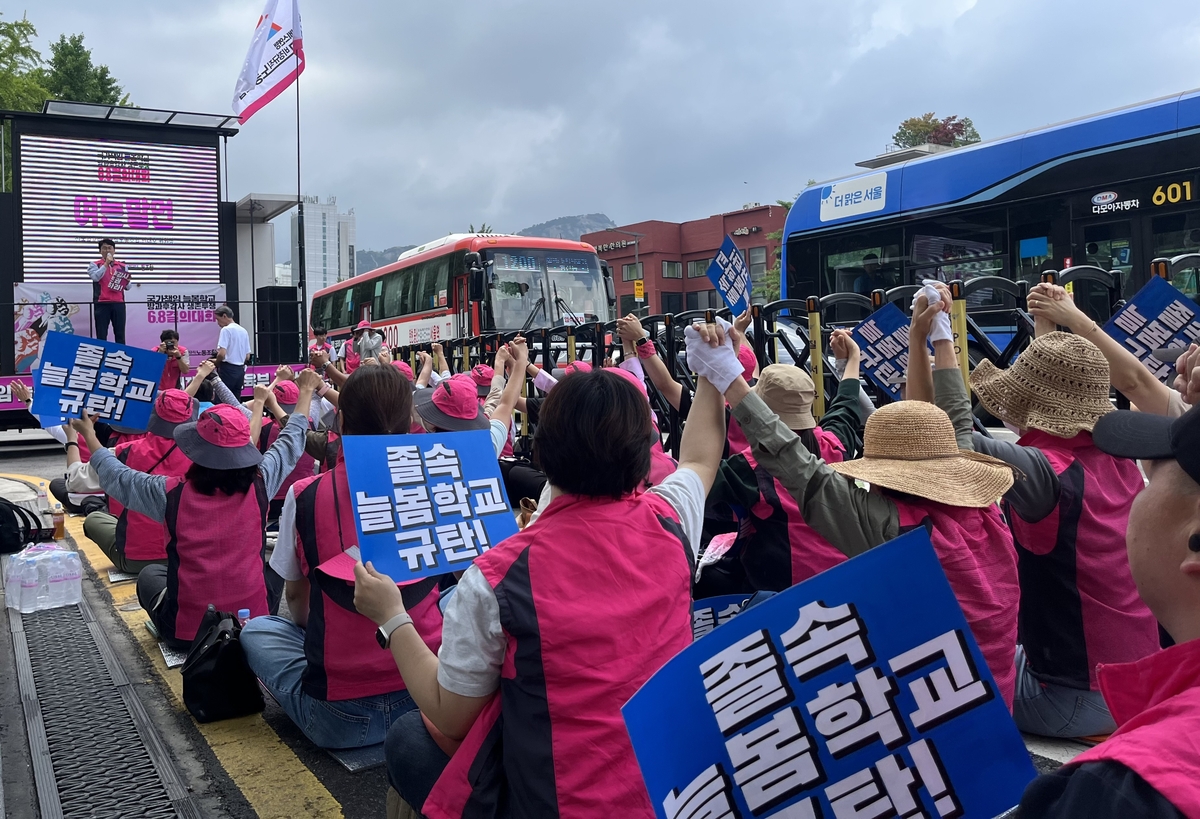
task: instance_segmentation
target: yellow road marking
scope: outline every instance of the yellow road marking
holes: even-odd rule
[[[288,817],[341,818],[344,814],[338,802],[259,714],[247,717],[196,726],[224,769],[258,815],[264,819],[281,819]],[[148,617],[138,604],[134,582],[110,583],[106,573],[114,567],[98,546],[83,534],[83,516],[67,515],[66,526],[68,532],[112,599],[116,613],[123,620],[158,675],[167,683],[175,709],[185,713],[179,669],[168,669],[156,642],[144,625]],[[0,474],[4,478],[26,481],[36,487],[43,479],[19,474]]]

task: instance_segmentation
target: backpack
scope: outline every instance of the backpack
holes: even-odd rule
[[[27,508],[0,497],[0,553],[13,553],[21,551],[27,544],[53,540],[53,528],[45,527],[42,517]]]
[[[244,716],[262,711],[265,705],[257,679],[246,662],[239,638],[241,628],[234,614],[216,611],[214,604],[209,604],[181,670],[185,706],[198,722],[205,723]]]

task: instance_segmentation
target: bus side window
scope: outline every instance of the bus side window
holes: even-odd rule
[[[403,270],[387,273],[383,278],[383,310],[379,318],[393,318],[403,315],[402,296],[402,289],[404,277],[408,274]]]

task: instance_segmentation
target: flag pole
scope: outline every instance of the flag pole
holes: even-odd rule
[[[296,91],[296,133],[297,157],[296,162],[297,180],[296,184],[298,209],[298,218],[297,222],[298,236],[297,252],[299,257],[298,268],[298,281],[300,296],[300,313],[302,338],[307,340],[308,324],[306,269],[304,205],[301,189],[301,132],[299,56],[292,47],[297,63],[297,72],[295,81]]]

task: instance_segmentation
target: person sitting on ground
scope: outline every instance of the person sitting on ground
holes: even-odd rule
[[[1145,413],[1113,412],[1096,420],[1092,442],[1101,451],[1120,458],[1140,459],[1148,481],[1130,508],[1126,538],[1129,567],[1140,596],[1177,645],[1135,661],[1100,665],[1097,674],[1101,691],[1117,726],[1111,737],[1054,772],[1037,777],[1027,788],[1016,814],[1023,819],[1054,817],[1062,819],[1128,819],[1135,816],[1174,819],[1200,816],[1200,767],[1196,754],[1196,737],[1200,735],[1200,409],[1193,409],[1175,420]]]
[[[64,446],[66,461],[66,471],[63,477],[52,479],[48,485],[48,491],[62,506],[67,513],[78,515],[106,509],[107,498],[101,490],[93,472],[87,466],[91,454],[85,442],[80,442],[76,433],[68,426],[47,426],[44,431]],[[32,393],[27,385],[19,380],[12,380],[10,387],[14,399],[24,404],[27,410],[32,408]],[[40,424],[40,419],[34,417]]]
[[[334,471],[299,481],[288,490],[279,523],[279,538],[269,564],[286,582],[286,597],[291,620],[273,616],[254,618],[243,628],[240,639],[250,667],[305,735],[320,748],[347,748],[381,743],[389,726],[415,705],[389,653],[378,650],[375,625],[355,610],[353,602],[353,559],[345,553],[358,543],[345,462],[339,454]],[[411,411],[411,389],[394,367],[360,367],[346,382],[339,401],[340,427],[345,435],[391,435],[407,433]],[[435,653],[441,644],[442,622],[435,579],[403,587],[411,603],[408,608],[426,645]]]
[[[309,370],[299,376],[297,406],[282,434],[264,456],[251,441],[249,420],[241,408],[222,403],[200,414],[197,421],[178,426],[174,438],[193,465],[182,479],[143,474],[120,463],[111,452],[95,450],[92,463],[106,492],[125,507],[166,524],[168,532],[168,565],[154,564],[142,570],[137,581],[138,599],[166,644],[185,651],[192,641],[209,603],[228,613],[249,608],[252,617],[268,614],[264,566],[267,503],[302,454],[310,399],[321,378]],[[94,449],[99,446],[92,418],[72,420],[72,424]],[[265,395],[266,387],[258,386],[256,392]]]
[[[1043,283],[1036,286],[1030,291],[1027,300],[1030,313],[1046,327],[1061,326],[1095,345],[1108,363],[1110,380],[1113,387],[1124,395],[1140,411],[1177,418],[1190,408],[1179,392],[1167,386],[1123,345],[1105,333],[1099,325],[1076,306],[1072,296],[1061,286]]]
[[[1014,470],[1003,461],[959,448],[959,434],[969,441],[970,405],[961,377],[957,382],[953,416],[920,399],[898,402],[879,409],[866,423],[863,458],[828,465],[809,450],[801,439],[746,384],[728,338],[717,324],[702,327],[702,341],[688,341],[688,362],[698,373],[725,387],[725,396],[750,443],[754,459],[791,493],[808,525],[849,558],[918,527],[927,527],[935,550],[1006,704],[1013,701],[1018,581],[1012,539],[995,504],[1014,481]],[[928,366],[924,349],[937,313],[949,310],[949,302],[929,304],[923,295],[916,305],[910,335],[912,347],[923,355],[910,357],[910,390],[913,367]],[[956,361],[951,340],[938,338],[934,352],[942,362]],[[843,476],[870,483],[869,491]]]
[[[168,357],[160,383],[160,390],[173,389],[179,389],[190,368],[187,348],[180,344],[179,334],[176,330],[168,328],[160,332],[160,345],[155,349]]]
[[[126,508],[113,497],[108,504],[108,511],[95,511],[88,515],[84,523],[84,532],[112,562],[118,572],[137,574],[148,565],[165,562],[167,558],[167,529],[163,523]],[[174,441],[174,433],[180,424],[194,421],[198,415],[197,402],[184,391],[168,388],[158,394],[149,421],[147,435],[135,441],[117,446],[113,451],[118,461],[142,473],[173,478],[182,478],[191,467],[191,462]]]
[[[724,461],[708,500],[709,509],[740,507],[744,518],[731,551],[737,555],[752,589],[778,592],[784,590],[844,561],[847,556],[806,523],[796,500],[781,483],[756,462],[750,446]],[[838,463],[860,447],[859,380],[859,348],[846,330],[836,330],[831,344],[847,362],[846,374],[819,425],[812,410],[816,392],[812,379],[802,368],[776,363],[763,369],[754,391],[780,420],[797,435],[810,454],[828,463]]]
[[[1082,737],[1107,734],[1115,727],[1097,683],[1096,664],[1137,661],[1159,649],[1158,627],[1152,614],[1139,598],[1125,555],[1124,541],[1130,507],[1145,482],[1134,463],[1108,455],[1095,447],[1091,432],[1097,420],[1114,409],[1109,400],[1110,373],[1106,358],[1096,346],[1080,336],[1054,331],[1052,323],[1038,318],[1036,339],[1006,371],[984,361],[971,373],[971,385],[982,406],[1021,436],[1015,444],[974,433],[975,448],[1011,464],[1025,475],[1005,496],[1004,507],[1018,550],[1021,584],[1017,693],[1013,718],[1022,731],[1052,737]]]
[[[489,417],[477,400],[478,387],[468,374],[459,374],[443,380],[435,388],[417,391],[414,397],[414,409],[428,432],[477,430],[490,430],[497,457],[499,457],[508,438],[514,410],[520,394],[521,379],[515,378],[509,380],[496,411]],[[529,351],[524,339],[519,336],[508,345],[514,360],[514,372],[524,371]]]
[[[723,438],[721,400],[712,386],[701,380],[683,441],[680,469],[649,492],[637,491],[650,471],[651,413],[644,397],[622,377],[607,369],[566,377],[545,400],[534,442],[535,460],[550,478],[553,499],[537,523],[483,553],[466,571],[446,609],[442,649],[436,657],[409,623],[399,589],[370,565],[356,565],[355,606],[387,632],[390,650],[419,708],[392,725],[385,745],[389,782],[409,806],[435,816],[459,815],[467,802],[492,805],[503,799],[515,815],[545,815],[554,804],[564,815],[654,817],[619,708],[665,662],[691,643],[691,581],[706,492],[714,477]],[[433,738],[423,716],[448,746],[463,742],[451,758]],[[522,372],[526,362],[518,354],[513,372]]]
[[[288,418],[294,411],[299,397],[299,391],[294,379],[295,375],[290,366],[282,365],[277,370],[276,380],[270,387],[274,401],[268,403],[268,410],[272,413],[270,417],[265,417],[261,425],[256,443],[260,452],[265,453],[277,439],[282,428],[286,426]],[[316,468],[316,460],[306,453],[301,455],[295,467],[272,498],[268,518],[273,521],[278,518],[288,491],[294,484],[303,479],[312,477]]]

